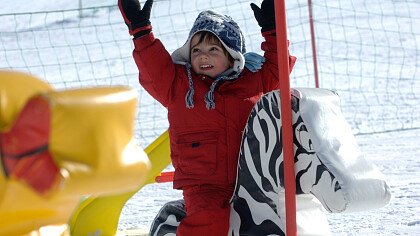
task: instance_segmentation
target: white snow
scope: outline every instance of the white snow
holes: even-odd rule
[[[338,214],[327,214],[334,235],[420,235],[420,160],[419,156],[420,130],[419,128],[389,132],[361,135],[355,136],[365,158],[373,162],[386,177],[393,194],[390,204],[379,209],[354,213]],[[130,229],[135,228],[148,229],[155,215],[164,203],[182,197],[181,191],[173,190],[171,183],[148,185],[129,200],[123,210],[119,223],[119,229]],[[49,1],[41,0],[29,2],[20,0],[1,0],[0,5],[0,15],[13,13],[47,11],[78,8],[78,1],[70,0]],[[164,43],[172,50],[179,45],[182,44],[188,30],[183,26],[179,26],[180,32],[174,37],[166,35]],[[170,4],[176,1],[161,1],[170,5],[172,11],[183,10],[188,12],[184,20],[190,22],[186,25],[191,25],[196,13],[191,13],[187,3],[181,6]],[[40,73],[40,77],[50,74],[52,79],[48,82],[60,85],[60,80],[65,76],[71,77],[72,73],[60,73],[47,68],[45,74]],[[118,1],[108,1],[92,0],[83,2],[83,7],[100,6],[114,4]],[[2,22],[0,26],[0,32],[13,30],[22,26],[11,20],[6,22]],[[122,69],[117,65],[104,63],[94,65],[95,69],[103,73],[110,70],[110,66],[115,66],[111,71]],[[164,110],[160,108],[148,117],[143,112],[139,120],[152,120],[157,117],[162,117],[166,115]],[[418,69],[418,48],[410,46],[411,51],[403,52],[413,57],[406,63],[416,63]],[[127,82],[125,77],[120,81],[105,82],[105,84],[128,84],[133,87],[137,86],[136,75],[132,81]],[[254,21],[243,28],[247,31],[254,31],[258,34]],[[121,20],[117,34],[127,34],[125,26]],[[408,87],[406,91],[398,91],[404,93],[418,95],[419,91],[412,91],[413,87]],[[165,32],[165,24],[160,23],[153,26],[161,32]],[[0,48],[0,57],[4,55],[8,45],[4,43]],[[253,14],[250,10],[238,5],[238,11]],[[51,54],[47,58],[57,59],[57,51],[51,50]],[[160,19],[164,22],[172,24],[182,24],[177,21],[173,22],[167,19]],[[415,9],[411,9],[412,14],[420,9],[418,2]],[[247,49],[259,48],[259,43]],[[153,14],[158,15],[162,13],[154,9]],[[0,68],[5,67],[1,58],[0,59]],[[129,49],[124,57],[131,57]],[[407,121],[412,124],[418,123],[418,120]],[[72,37],[67,36],[64,40],[71,41]],[[128,39],[126,47],[131,47],[131,43]],[[381,109],[380,105],[371,109]],[[339,70],[341,68],[330,68],[326,69]],[[385,114],[378,110],[376,114]],[[377,51],[362,53],[378,53]],[[9,42],[15,48],[14,42]],[[53,37],[60,37],[63,35],[56,35]],[[367,65],[360,65],[366,69]],[[151,98],[142,98],[146,101]],[[323,84],[328,84],[326,79]],[[164,12],[170,12],[167,8]],[[377,47],[371,50],[379,50]],[[157,133],[163,130],[153,131]],[[417,35],[416,41],[420,40]],[[372,12],[376,9],[372,7]],[[418,41],[413,44],[418,45]],[[133,65],[128,66],[133,69]],[[294,69],[299,70],[299,66]],[[70,21],[69,24],[75,23]],[[411,42],[403,42],[407,44]]]

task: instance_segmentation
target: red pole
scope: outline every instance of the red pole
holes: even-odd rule
[[[285,0],[275,0],[276,24],[277,52],[278,58],[279,80],[279,84],[281,103],[280,112],[281,112],[283,149],[285,186],[286,230],[286,236],[297,236],[296,215],[296,189],[295,185],[294,164],[293,132],[292,127],[291,100],[291,95],[289,75],[289,59],[287,37],[286,12],[285,8]]]
[[[315,87],[318,88],[319,88],[319,81],[317,63],[316,45],[315,42],[315,32],[314,27],[312,6],[312,2],[313,1],[309,0],[308,1],[309,19],[310,23],[311,41],[313,57],[314,74],[315,78]]]

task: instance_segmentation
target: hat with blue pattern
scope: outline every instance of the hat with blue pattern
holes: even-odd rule
[[[239,26],[230,16],[220,14],[212,10],[207,10],[200,13],[196,19],[185,44],[181,47],[172,53],[172,59],[175,63],[186,64],[190,62],[190,41],[195,34],[202,31],[207,31],[213,33],[220,40],[222,44],[234,60],[233,71],[240,72],[244,69],[245,61],[243,54],[246,52],[244,38]]]

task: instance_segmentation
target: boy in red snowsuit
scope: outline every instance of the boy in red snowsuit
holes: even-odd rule
[[[147,0],[142,9],[138,0],[119,0],[119,7],[130,33],[134,38],[134,47],[133,56],[140,72],[139,79],[141,85],[158,101],[167,108],[168,112],[171,158],[175,170],[174,187],[183,191],[187,215],[181,222],[177,230],[177,235],[226,235],[229,227],[229,204],[235,185],[238,157],[242,133],[251,110],[263,94],[278,88],[278,76],[274,10],[273,0],[264,0],[260,8],[253,4],[251,6],[265,40],[261,46],[265,53],[263,57],[252,54],[245,54],[245,44],[243,35],[237,23],[230,17],[210,10],[201,12],[196,19],[185,44],[170,55],[159,39],[154,37],[149,19],[153,0]],[[290,72],[294,64],[296,58],[289,56]]]

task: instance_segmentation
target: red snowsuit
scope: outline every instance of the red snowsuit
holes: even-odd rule
[[[175,169],[174,182],[174,188],[183,190],[187,213],[187,217],[182,221],[179,229],[189,228],[178,232],[182,235],[194,235],[194,219],[189,215],[197,213],[195,219],[209,219],[213,221],[208,224],[223,224],[225,225],[206,229],[227,232],[229,213],[229,201],[233,191],[236,178],[238,157],[242,133],[251,109],[263,94],[278,88],[278,74],[275,36],[270,36],[270,32],[266,32],[264,36],[266,41],[260,45],[264,51],[265,62],[260,70],[256,72],[252,72],[245,68],[237,80],[221,82],[214,92],[215,109],[207,110],[204,98],[209,89],[213,79],[206,76],[196,74],[191,70],[195,90],[194,99],[194,107],[190,109],[186,107],[185,98],[189,88],[186,66],[173,63],[170,55],[164,47],[159,39],[155,39],[153,33],[144,36],[134,40],[135,48],[133,52],[133,56],[140,72],[139,80],[142,86],[158,101],[168,109],[170,145],[172,162]],[[295,59],[291,56],[289,62],[291,72]],[[195,195],[205,194],[210,197],[206,200]],[[218,235],[217,231],[212,231],[211,235]],[[218,223],[214,221],[217,217],[221,218]],[[205,234],[201,226],[201,235]],[[184,221],[187,226],[182,228]],[[207,192],[212,192],[214,196]]]

